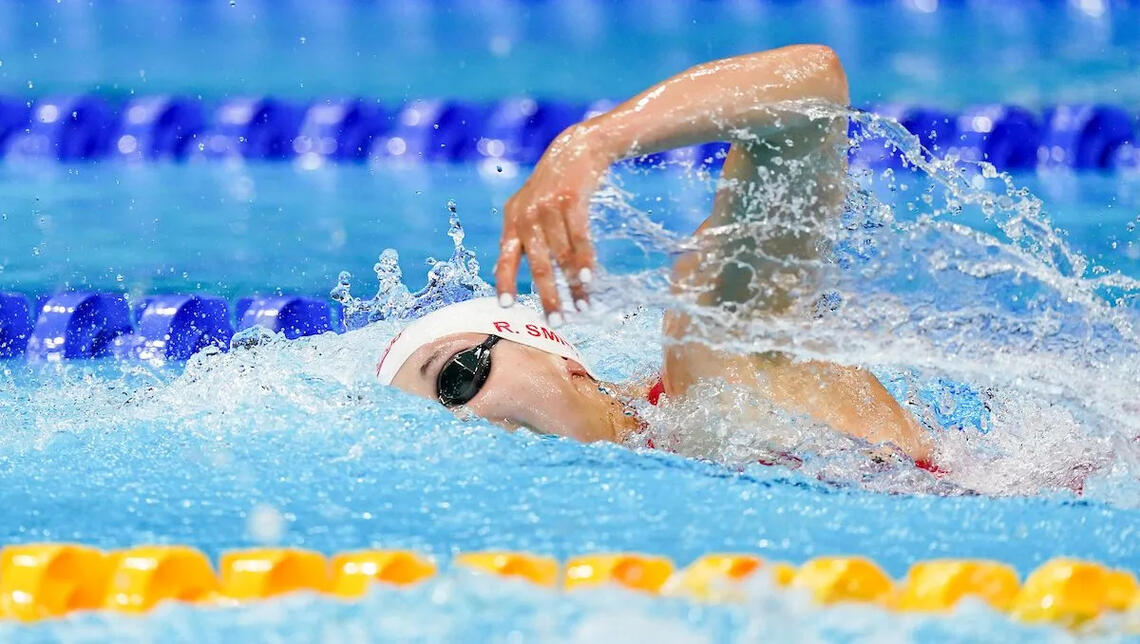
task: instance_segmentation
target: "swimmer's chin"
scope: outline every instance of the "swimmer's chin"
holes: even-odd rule
[[[569,380],[570,390],[565,390],[564,395],[575,402],[571,406],[576,417],[572,419],[548,417],[529,422],[508,418],[484,418],[510,432],[521,430],[544,436],[560,436],[585,443],[601,441],[620,443],[631,433],[640,427],[640,420],[628,410],[626,405],[616,393],[622,391],[620,387],[599,381],[585,374],[570,374]]]
[[[571,384],[581,399],[586,403],[582,407],[609,405],[616,400],[605,392],[611,387],[588,375],[580,374],[570,374],[570,380]]]
[[[571,380],[576,390],[590,403],[583,405],[583,413],[593,413],[598,422],[606,423],[608,429],[604,440],[620,444],[632,433],[637,431],[641,426],[641,421],[622,398],[623,388],[613,384],[602,382],[590,376],[573,374]]]

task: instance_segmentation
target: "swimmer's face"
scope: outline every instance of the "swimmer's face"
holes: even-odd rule
[[[578,362],[506,340],[496,342],[491,351],[491,368],[485,384],[464,407],[475,414],[509,429],[526,428],[542,433],[562,435],[582,441],[617,440],[619,428],[626,424],[622,404],[599,390],[598,384]],[[444,337],[417,349],[397,373],[391,384],[403,391],[438,401],[437,378],[444,365],[458,352],[475,347],[487,339],[484,334],[464,333]]]

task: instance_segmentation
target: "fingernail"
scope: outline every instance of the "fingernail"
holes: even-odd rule
[[[508,308],[513,305],[515,300],[514,296],[510,293],[505,292],[499,294],[498,299],[499,306],[503,308]]]
[[[590,268],[581,268],[578,274],[578,279],[580,283],[585,284],[589,284],[592,280],[593,276]]]
[[[564,316],[559,312],[555,311],[548,314],[547,319],[549,325],[553,328],[558,328],[562,326],[564,322]]]
[[[583,299],[579,299],[575,301],[575,305],[576,309],[580,312],[587,312],[590,308],[590,304],[587,300]]]

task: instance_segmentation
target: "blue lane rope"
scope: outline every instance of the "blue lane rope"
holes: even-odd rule
[[[53,159],[65,162],[110,159],[129,161],[240,158],[263,160],[336,161],[395,160],[462,163],[496,161],[533,164],[563,128],[614,105],[607,100],[590,104],[520,97],[485,103],[456,100],[414,100],[398,106],[360,97],[299,102],[267,97],[233,98],[217,103],[174,96],[145,96],[118,103],[96,96],[62,96],[30,100],[0,96],[0,156],[12,161]],[[1036,112],[1019,106],[998,104],[973,106],[956,113],[918,105],[874,105],[873,111],[896,118],[936,154],[954,153],[965,160],[988,161],[1003,171],[1058,166],[1082,170],[1140,168],[1135,115],[1117,106],[1101,104],[1058,105]],[[686,161],[716,165],[723,157],[723,144],[711,144],[643,158],[639,162]],[[864,145],[853,153],[853,161],[879,166],[902,166],[900,157],[879,145]]]
[[[147,296],[131,306],[121,294],[73,292],[37,298],[33,303],[20,294],[0,293],[0,358],[26,357],[31,360],[86,359],[106,357],[164,361],[183,361],[210,345],[226,351],[234,337],[244,331],[265,329],[292,339],[340,329],[339,308],[335,310],[324,300],[294,296],[256,296],[240,298],[235,304],[233,317],[228,302],[217,296],[202,294]],[[247,333],[241,343],[257,342],[257,333]]]

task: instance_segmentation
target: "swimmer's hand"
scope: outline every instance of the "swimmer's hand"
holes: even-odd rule
[[[591,138],[594,128],[586,122],[572,126],[560,134],[548,148],[521,189],[506,202],[503,213],[503,230],[495,276],[501,304],[508,306],[516,299],[518,270],[523,253],[528,257],[536,290],[552,326],[562,323],[561,300],[555,284],[554,267],[558,267],[567,278],[576,310],[585,310],[588,306],[587,284],[591,281],[595,267],[595,254],[589,231],[588,202],[601,178],[615,159]]]
[[[848,102],[846,79],[836,54],[826,46],[794,45],[783,48],[704,63],[658,83],[610,110],[566,130],[552,143],[522,188],[505,205],[500,255],[495,271],[500,300],[506,306],[514,301],[517,291],[517,272],[523,253],[529,258],[535,286],[553,327],[562,321],[560,300],[553,275],[556,265],[567,278],[575,305],[580,309],[588,305],[587,285],[595,270],[595,252],[589,236],[588,200],[610,164],[621,159],[709,141],[738,141],[762,157],[777,149],[773,141],[783,145],[795,132],[824,143],[814,117],[804,111],[802,101],[813,101],[817,104],[844,105]],[[842,136],[842,121],[838,118],[836,132]]]

